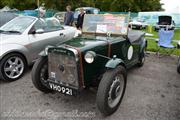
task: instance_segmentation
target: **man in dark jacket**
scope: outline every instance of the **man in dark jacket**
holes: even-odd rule
[[[72,26],[73,24],[74,18],[74,14],[71,10],[71,6],[68,5],[66,8],[67,12],[65,14],[64,21],[64,25]]]
[[[80,9],[80,14],[78,15],[77,22],[77,29],[81,30],[83,25],[84,15],[85,13],[83,8]]]

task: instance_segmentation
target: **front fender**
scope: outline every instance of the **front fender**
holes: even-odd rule
[[[143,50],[144,49],[147,47],[147,40],[144,38],[142,41],[141,45],[140,54]]]
[[[105,66],[106,68],[110,68],[114,69],[115,68],[119,65],[124,65],[122,66],[126,67],[124,61],[122,59],[116,58],[112,58],[114,59],[111,59],[107,62]]]
[[[13,52],[17,52],[23,54],[26,58],[28,63],[32,62],[31,61],[31,57],[30,56],[27,48],[21,45],[17,44],[0,44],[0,60],[6,55]]]

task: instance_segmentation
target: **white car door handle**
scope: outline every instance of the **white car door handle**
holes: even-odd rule
[[[63,36],[65,34],[61,33],[60,32],[59,36]]]

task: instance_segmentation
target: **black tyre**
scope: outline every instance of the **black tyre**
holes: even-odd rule
[[[16,80],[22,77],[24,73],[27,68],[27,63],[24,57],[25,56],[20,55],[22,54],[15,53],[11,53],[2,58],[2,60],[0,62],[0,70],[1,68],[0,75],[0,79],[4,80],[5,81],[11,82]]]
[[[177,68],[177,72],[180,73],[180,57],[179,59]]]
[[[118,66],[117,68],[109,70],[108,71],[104,73],[102,80],[101,80],[98,88],[96,100],[98,108],[102,114],[106,116],[111,114],[115,112],[118,108],[121,102],[125,92],[126,86],[126,82],[127,76],[125,68],[122,66]]]
[[[137,65],[140,67],[142,67],[144,65],[145,59],[145,48],[143,48],[143,49],[139,56],[139,61]]]
[[[46,84],[48,77],[48,61],[47,57],[40,57],[35,63],[33,67],[31,75],[32,77],[32,81],[35,87],[39,90],[45,93],[49,93],[53,91],[49,89],[46,85]]]

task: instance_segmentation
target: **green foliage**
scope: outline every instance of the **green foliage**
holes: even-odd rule
[[[66,5],[71,5],[73,8],[74,9],[78,7],[87,6],[95,7],[100,8],[101,11],[107,11],[122,12],[133,11],[131,12],[149,11],[158,11],[162,10],[160,0],[39,0],[40,2],[41,3],[45,2],[47,8],[52,9],[63,11],[65,11],[65,10]],[[12,8],[16,8],[20,10],[29,9],[33,9],[37,8],[37,2],[38,0],[0,0],[0,5],[1,9],[2,7],[7,5],[11,7]]]

